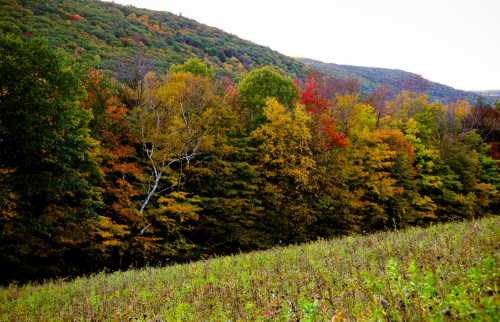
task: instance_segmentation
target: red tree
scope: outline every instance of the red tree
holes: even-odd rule
[[[83,18],[80,15],[76,14],[72,15],[69,18],[69,20],[76,22],[78,22]]]
[[[329,108],[330,107],[328,99],[325,98],[328,92],[326,84],[328,84],[318,73],[313,73],[308,75],[300,98],[300,102],[304,105],[313,118],[313,131],[317,134],[316,139],[322,148],[331,149],[334,147],[346,147],[348,144],[347,139],[343,133],[337,131],[335,125],[335,119],[331,116]]]
[[[308,112],[315,114],[320,113],[324,111],[328,108],[328,101],[320,93],[318,89],[318,77],[314,75],[309,75],[306,81],[301,97],[300,102],[306,106]]]

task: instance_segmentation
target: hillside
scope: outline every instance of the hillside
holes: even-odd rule
[[[458,90],[448,86],[427,80],[416,74],[407,72],[402,70],[381,68],[340,65],[332,63],[325,63],[311,59],[303,58],[301,61],[310,67],[333,77],[340,78],[355,78],[359,79],[362,91],[367,92],[373,91],[377,86],[382,85],[387,86],[392,94],[395,95],[403,90],[411,90],[421,92],[427,92],[431,100],[436,100],[445,103],[450,103],[459,100],[466,100],[473,104],[477,102],[479,95],[483,95],[486,102],[491,103],[495,103],[494,96],[489,95]]]
[[[48,37],[50,44],[94,61],[102,68],[117,69],[121,62],[132,59],[136,55],[143,55],[148,59],[160,70],[164,70],[173,64],[181,63],[192,57],[200,57],[221,68],[226,74],[235,75],[244,70],[263,65],[273,65],[293,75],[302,75],[304,67],[302,63],[270,49],[239,38],[215,28],[201,24],[193,20],[166,12],[160,12],[93,0],[50,0],[46,1],[26,0],[1,0],[0,5],[0,31],[18,33],[28,36],[40,35]]]
[[[371,320],[411,321],[426,320],[445,321],[468,320],[498,321],[500,310],[498,251],[500,224],[499,216],[478,221],[433,226],[425,229],[413,228],[404,231],[381,233],[363,237],[352,237],[215,259],[190,264],[96,275],[68,282],[59,280],[41,285],[12,286],[0,290],[0,321],[68,321],[72,320],[113,321],[141,320],[146,321],[316,321]]]
[[[310,59],[295,59],[212,27],[201,24],[193,20],[166,12],[160,12],[93,0],[51,0],[45,1],[23,0],[1,0],[0,5],[0,31],[31,36],[41,35],[47,37],[52,46],[60,47],[95,64],[99,68],[111,70],[122,74],[128,71],[124,66],[137,65],[138,56],[150,67],[163,71],[173,64],[181,63],[192,57],[200,57],[218,67],[219,74],[234,77],[256,66],[273,65],[295,77],[303,78],[309,66],[335,77],[359,77],[364,92],[370,92],[380,84],[387,85],[394,95],[410,84],[409,89],[424,90],[428,92],[431,99],[447,103],[463,98],[474,104],[479,96],[474,93],[456,90],[448,86],[428,81],[414,74],[398,70],[321,63]],[[495,99],[488,97],[485,102],[494,103]]]

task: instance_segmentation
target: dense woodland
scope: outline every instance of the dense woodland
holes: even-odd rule
[[[309,73],[305,80],[293,79],[271,66],[252,69],[238,80],[218,74],[211,64],[195,59],[171,66],[166,73],[158,73],[139,63],[125,66],[128,76],[120,79],[117,75],[89,67],[39,38],[5,34],[0,37],[0,256],[2,282],[82,274],[105,269],[113,270],[146,265],[161,265],[353,233],[361,233],[500,214],[500,169],[489,148],[499,142],[500,106],[472,106],[464,100],[447,105],[429,101],[425,95],[406,91],[389,100],[383,88],[366,97],[361,96],[355,82],[342,82],[318,73]]]

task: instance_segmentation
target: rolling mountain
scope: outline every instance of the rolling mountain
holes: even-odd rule
[[[39,36],[47,37],[50,45],[61,48],[88,62],[99,68],[124,73],[123,63],[134,64],[138,56],[147,61],[150,66],[160,71],[166,70],[173,64],[181,63],[192,57],[199,57],[217,67],[218,74],[222,76],[236,77],[246,70],[259,66],[272,65],[284,71],[294,77],[303,78],[309,69],[317,69],[329,75],[340,78],[351,77],[359,78],[362,89],[366,94],[381,84],[386,85],[394,93],[414,86],[429,93],[429,98],[447,103],[459,99],[466,99],[474,103],[481,94],[456,90],[448,86],[428,81],[417,75],[399,70],[331,64],[324,63],[310,59],[294,59],[266,47],[241,39],[236,36],[178,15],[93,0],[0,0],[0,32],[19,34],[26,37]],[[485,101],[492,102],[496,99],[486,94]]]
[[[330,63],[326,63],[311,59],[302,58],[298,59],[311,68],[320,71],[329,76],[340,78],[355,78],[360,81],[360,85],[363,92],[370,92],[380,85],[387,86],[392,94],[396,94],[403,90],[411,90],[419,92],[426,92],[431,100],[435,100],[445,103],[450,103],[459,100],[466,100],[472,103],[476,103],[480,95],[484,96],[484,101],[490,103],[494,103],[493,96],[488,96],[487,93],[471,92],[458,90],[448,86],[427,80],[416,74],[400,70],[394,69],[341,65]]]
[[[495,99],[499,101],[500,101],[500,90],[486,90],[482,91],[475,91],[473,92],[484,97]]]

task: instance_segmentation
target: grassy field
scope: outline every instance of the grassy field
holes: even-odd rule
[[[58,280],[40,285],[12,286],[0,290],[0,321],[235,321],[341,321],[345,320],[412,321],[423,320],[448,321],[465,320],[498,321],[500,317],[500,272],[498,265],[500,258],[500,216],[473,222],[438,225],[426,229],[414,228],[403,231],[345,238],[203,261],[190,264],[96,275],[67,282]]]

